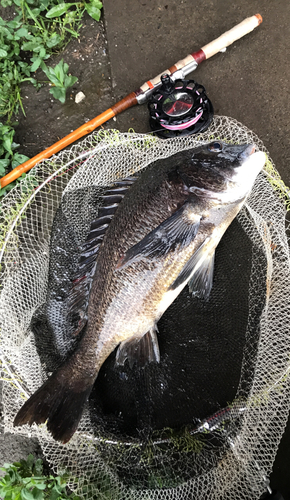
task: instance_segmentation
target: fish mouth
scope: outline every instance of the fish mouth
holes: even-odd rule
[[[247,158],[256,152],[256,148],[254,144],[248,144],[250,145],[245,145],[245,147],[243,151],[239,154],[239,159],[241,159],[243,160]]]
[[[224,144],[224,146],[223,151],[218,156],[223,157],[227,160],[234,161],[234,162],[238,161],[238,163],[243,164],[246,159],[247,159],[256,152],[256,148],[254,144],[252,143],[245,143],[243,144],[236,145],[232,145]]]

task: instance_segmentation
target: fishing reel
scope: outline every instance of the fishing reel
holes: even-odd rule
[[[162,138],[170,138],[180,136],[184,136],[204,132],[209,126],[212,121],[214,112],[212,104],[205,92],[205,88],[197,83],[193,80],[185,80],[177,79],[174,83],[168,74],[163,74],[161,77],[162,86],[151,95],[148,105],[150,116],[150,126],[156,135]]]

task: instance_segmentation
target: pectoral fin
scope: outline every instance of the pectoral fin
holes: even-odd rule
[[[173,290],[188,281],[190,291],[194,295],[206,299],[208,298],[212,287],[213,279],[214,263],[215,251],[213,250],[209,253],[206,249],[206,245],[210,239],[208,237],[200,247],[187,262],[178,276],[168,290]]]
[[[181,208],[147,235],[138,243],[129,249],[120,259],[117,265],[117,270],[144,258],[151,259],[161,257],[174,250],[179,246],[180,250],[190,244],[197,234],[200,224],[201,216],[194,213],[190,203],[185,203]]]
[[[188,282],[189,290],[193,295],[206,300],[208,299],[212,288],[213,282],[214,267],[215,251],[213,253],[205,258],[202,264],[194,273]]]
[[[128,340],[121,343],[117,351],[116,358],[116,365],[123,365],[127,359],[131,368],[135,362],[140,366],[144,366],[148,362],[159,362],[160,360],[159,346],[156,334],[157,328],[158,327],[154,326],[144,336],[140,337],[133,337]]]

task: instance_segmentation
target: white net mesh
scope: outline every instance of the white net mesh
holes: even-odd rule
[[[40,358],[31,327],[32,316],[46,303],[51,229],[56,211],[62,199],[64,212],[69,219],[78,242],[82,242],[88,231],[92,208],[89,196],[83,194],[93,186],[101,191],[114,181],[139,171],[152,161],[218,138],[231,143],[254,143],[258,150],[266,151],[262,143],[253,133],[233,119],[216,117],[208,131],[203,135],[162,141],[153,137],[133,133],[121,134],[115,131],[93,134],[79,144],[34,168],[19,186],[13,189],[2,202],[1,227],[1,281],[2,287],[0,300],[1,328],[1,351],[5,432],[21,433],[38,437],[44,453],[55,472],[68,472],[71,477],[69,484],[72,489],[85,498],[138,499],[228,499],[259,498],[265,490],[265,477],[269,476],[278,446],[287,421],[289,405],[290,338],[288,334],[290,315],[289,295],[290,291],[290,268],[286,216],[287,190],[269,159],[238,218],[241,226],[252,242],[253,248],[248,289],[249,311],[246,334],[247,342],[244,352],[239,387],[234,400],[225,411],[200,424],[200,428],[177,435],[160,433],[157,438],[143,443],[134,438],[125,441],[104,430],[101,425],[93,427],[90,412],[86,410],[76,433],[67,445],[61,445],[53,440],[47,432],[45,425],[19,428],[13,428],[13,420],[23,401],[37,389],[48,376],[47,368]],[[264,295],[260,300],[264,307],[259,306],[258,294]]]

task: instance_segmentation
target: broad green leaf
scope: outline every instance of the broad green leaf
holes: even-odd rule
[[[4,149],[10,153],[12,155],[12,138],[11,136],[7,134],[3,139],[3,145]],[[11,471],[11,475],[13,472],[15,471]]]
[[[25,472],[25,476],[27,474],[29,474],[29,477],[23,477],[22,480],[23,484],[28,485],[29,483],[29,487],[30,487],[33,480],[30,476],[31,472],[31,471],[30,469],[28,473],[28,471]],[[22,473],[23,475],[23,472]]]
[[[11,148],[13,150],[14,150],[18,148],[20,144],[13,142],[12,141]],[[11,136],[11,138],[12,138],[14,134],[14,130],[13,133]]]
[[[64,85],[66,89],[74,85],[74,83],[78,81],[78,78],[74,76],[70,75],[66,75]]]
[[[59,496],[59,495],[56,491],[52,490],[48,498],[48,500],[57,500]]]
[[[28,75],[29,73],[30,65],[27,63],[22,61],[18,61],[19,68],[20,66],[23,72],[24,70],[24,72],[28,70]]]
[[[42,64],[42,68],[48,78],[54,85],[59,86],[59,81],[56,75],[55,74],[54,69],[51,67],[50,67],[45,66],[44,68]]]
[[[8,37],[10,36],[11,38],[11,34],[9,30],[4,26],[0,26],[0,33]],[[13,36],[12,37],[13,39]]]
[[[13,21],[5,22],[5,26],[6,25],[10,28],[14,30],[15,29],[21,26],[22,24],[22,22],[18,22],[14,19]]]
[[[16,168],[19,165],[23,163],[29,159],[30,158],[26,156],[18,153],[16,153],[15,155],[14,153],[13,159],[11,163],[12,169]],[[42,489],[41,487],[40,489]]]
[[[1,3],[2,7],[6,8],[7,7],[12,5],[13,1],[11,0],[1,0]]]
[[[34,500],[33,494],[28,490],[25,488],[24,487],[21,491],[21,496],[22,500]]]
[[[61,16],[62,15],[73,5],[76,5],[73,3],[65,3],[63,2],[53,7],[46,13],[46,17],[48,18],[52,18]]]
[[[8,51],[10,49],[10,45],[9,45],[5,43],[4,43],[2,44],[1,45],[1,49],[4,50]],[[14,60],[10,61],[10,65],[12,65],[15,63],[12,61]]]
[[[42,62],[42,59],[39,57],[35,59],[31,67],[31,72],[34,72],[38,69]]]
[[[23,28],[18,29],[15,34],[19,37],[24,37],[28,36],[29,33],[27,28],[25,27],[21,27]]]
[[[8,54],[6,50],[0,48],[0,57],[6,57]]]
[[[63,491],[64,487],[63,486],[58,484],[59,485],[55,485],[54,487],[55,491],[57,491],[59,495],[61,495]]]
[[[20,52],[20,47],[18,43],[17,42],[13,42],[13,50],[15,55],[18,56]]]
[[[41,0],[41,8],[45,9],[48,8],[51,2],[51,0]]]
[[[35,488],[32,491],[32,492],[34,499],[35,500],[43,500],[45,495],[45,494],[42,490]]]
[[[99,8],[94,6],[94,5],[86,3],[85,6],[86,9],[88,13],[91,17],[97,21],[99,21],[100,20],[101,12]]]
[[[103,6],[102,2],[99,0],[90,0],[89,4],[90,2],[90,4],[95,6],[96,8],[101,9]]]
[[[46,54],[46,50],[45,47],[42,47],[39,53],[39,57],[43,59],[44,58]]]
[[[61,41],[61,39],[59,35],[55,33],[46,41],[46,44],[49,49],[50,48],[54,47],[60,43]]]
[[[37,40],[32,41],[24,42],[21,47],[22,50],[26,51],[30,51],[39,52],[43,47],[43,45],[41,41],[40,42]]]
[[[66,92],[65,88],[61,87],[52,87],[49,92],[57,99],[62,103],[65,103],[66,93]]]
[[[10,162],[10,160],[8,159],[0,159],[0,173],[1,175],[5,175],[6,168],[9,166]]]
[[[40,14],[41,10],[40,8],[34,8],[36,9],[32,9],[31,12],[32,16],[30,17],[35,20],[34,18],[38,18],[36,17]]]
[[[46,485],[45,483],[41,483],[35,482],[35,487],[39,490],[44,490],[46,489]]]
[[[64,69],[63,58],[54,68],[54,72],[60,83],[61,81],[62,85],[64,81]]]
[[[35,462],[35,473],[39,475],[41,475],[43,471],[43,466],[42,461],[41,459],[37,459]]]
[[[11,127],[8,125],[4,126],[6,125],[0,127],[0,134],[3,135],[10,131],[11,131]],[[2,467],[1,470],[4,470]],[[4,466],[5,468],[5,465]]]
[[[48,74],[47,72],[47,75],[50,81],[54,86],[58,87],[62,87],[62,85],[57,77],[54,73],[49,72]]]

